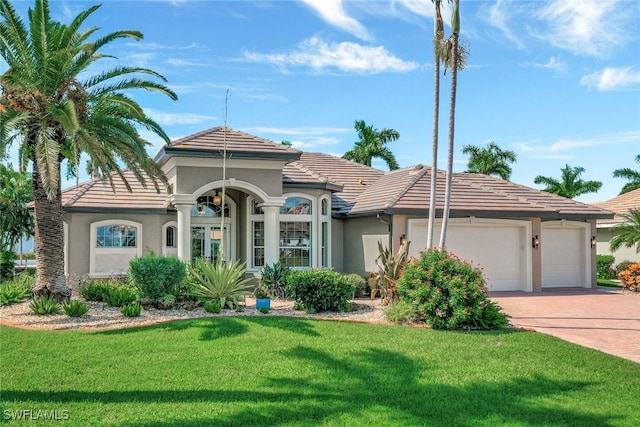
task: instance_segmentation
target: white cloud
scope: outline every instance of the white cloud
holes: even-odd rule
[[[569,152],[579,149],[616,145],[635,144],[640,144],[640,130],[636,131],[622,132],[590,138],[562,138],[549,145],[526,142],[511,144],[516,150],[533,158],[543,158],[570,159],[574,156]]]
[[[582,77],[580,84],[589,87],[594,87],[601,91],[609,91],[623,88],[635,85],[640,85],[640,70],[633,67],[616,68],[614,67],[607,67],[602,70]]]
[[[523,48],[524,44],[509,25],[508,22],[514,22],[513,14],[510,9],[513,5],[512,1],[504,0],[497,0],[496,3],[489,8],[488,17],[488,23],[498,29],[508,41],[512,41],[519,50]]]
[[[351,42],[327,43],[316,36],[301,42],[296,51],[290,53],[268,54],[252,52],[246,52],[242,60],[252,62],[271,64],[280,68],[283,72],[287,72],[287,66],[297,66],[308,67],[318,71],[328,68],[335,68],[341,71],[362,74],[376,74],[386,72],[406,72],[415,70],[419,67],[418,63],[411,61],[405,61],[393,55],[382,46],[365,46]]]
[[[545,29],[535,31],[536,36],[549,42],[556,47],[567,50],[575,54],[599,57],[604,57],[615,47],[624,43],[632,37],[631,28],[624,28],[628,24],[627,20],[632,13],[624,13],[631,6],[628,2],[616,0],[552,0],[539,10],[534,16],[547,24]]]
[[[151,109],[145,109],[145,113],[159,124],[163,126],[192,124],[196,124],[213,121],[219,119],[216,117],[190,113],[169,113]]]
[[[250,131],[262,134],[272,134],[295,135],[297,136],[302,135],[317,135],[329,133],[339,133],[352,132],[354,129],[347,128],[313,127],[282,128],[274,127],[251,127]]]
[[[537,68],[541,68],[548,69],[560,72],[566,71],[566,64],[555,57],[551,57],[545,62],[535,62],[527,64]]]
[[[344,8],[343,0],[303,0],[305,4],[313,9],[326,21],[330,24],[347,32],[363,40],[370,41],[372,37],[363,25],[355,19],[348,15]]]

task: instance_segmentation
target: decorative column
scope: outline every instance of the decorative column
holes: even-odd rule
[[[177,194],[172,196],[172,202],[177,210],[177,242],[178,258],[185,262],[190,263],[191,259],[191,210],[195,203],[191,195],[183,195]]]
[[[280,248],[279,235],[280,226],[279,225],[279,206],[267,206],[263,205],[262,209],[264,213],[264,231],[265,235],[264,237],[265,265],[270,265],[278,261]]]

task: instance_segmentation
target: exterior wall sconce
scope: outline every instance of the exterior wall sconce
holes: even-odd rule
[[[591,239],[591,248],[595,248],[597,243],[597,241],[596,236],[592,236]]]
[[[400,238],[400,245],[402,245],[406,243],[407,239],[405,234],[403,234]]]
[[[220,206],[222,202],[222,199],[218,191],[216,190],[215,194],[213,198],[213,204],[216,206]]]
[[[540,245],[540,240],[538,235],[534,235],[532,239],[532,248],[534,249],[538,249]]]

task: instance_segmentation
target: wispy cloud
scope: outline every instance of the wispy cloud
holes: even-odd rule
[[[328,43],[317,37],[313,37],[300,43],[295,52],[270,54],[253,52],[246,52],[241,60],[249,62],[263,63],[276,66],[284,72],[288,72],[287,67],[306,67],[318,71],[325,69],[337,69],[344,72],[363,74],[376,74],[386,72],[406,72],[415,70],[419,67],[418,63],[411,61],[405,61],[393,55],[382,46],[366,46],[350,42]]]
[[[367,41],[371,40],[372,38],[368,31],[360,22],[348,15],[344,7],[343,0],[303,0],[305,4],[315,10],[326,22],[351,34],[358,38]]]
[[[511,42],[519,49],[524,48],[524,44],[517,34],[517,30],[514,30],[509,23],[511,22],[515,22],[514,15],[512,10],[513,2],[506,0],[497,0],[488,10],[488,14],[486,18],[487,22],[501,32],[505,39]]]
[[[196,124],[213,121],[218,119],[217,117],[190,113],[172,113],[164,112],[152,109],[145,109],[145,113],[154,120],[163,126],[177,125]]]
[[[580,84],[591,88],[594,87],[601,91],[609,91],[640,85],[640,70],[633,67],[625,67],[619,68],[611,67],[607,67],[602,70],[582,77]]]
[[[293,147],[306,150],[318,147],[324,147],[322,152],[326,151],[326,147],[339,144],[343,141],[339,135],[347,133],[354,133],[353,129],[349,128],[319,127],[302,127],[290,128],[268,127],[251,127],[247,131],[263,135],[269,135],[272,140],[287,140],[292,143]]]
[[[562,138],[549,145],[538,144],[527,142],[517,143],[510,145],[518,151],[532,158],[540,158],[569,159],[573,158],[572,151],[581,149],[615,145],[640,144],[640,130],[636,131],[622,132],[590,138]]]
[[[537,68],[550,69],[559,72],[564,72],[566,69],[566,64],[562,61],[555,57],[550,57],[549,59],[543,62],[531,62],[524,65],[531,66]]]
[[[613,48],[626,42],[636,33],[627,28],[630,14],[624,11],[631,6],[628,2],[616,0],[551,0],[533,16],[546,24],[546,29],[534,31],[536,36],[547,41],[556,47],[567,50],[575,54],[598,57],[606,57]]]

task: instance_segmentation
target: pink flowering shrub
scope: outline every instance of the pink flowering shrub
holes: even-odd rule
[[[410,260],[404,267],[396,286],[400,300],[414,304],[427,323],[435,329],[479,328],[486,329],[503,328],[507,323],[507,316],[498,305],[489,300],[483,272],[469,263],[461,260],[452,253],[441,250],[430,249],[422,252],[420,257]]]

